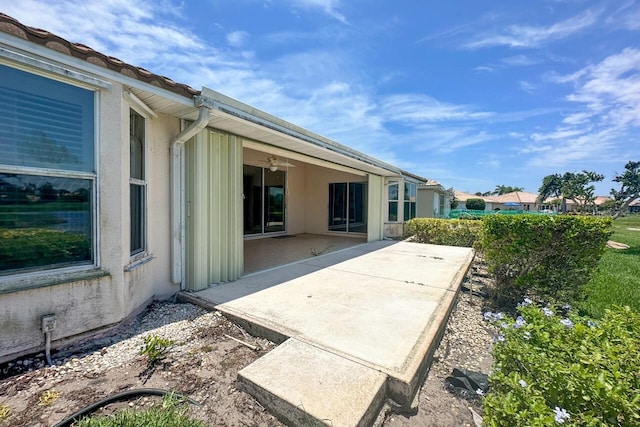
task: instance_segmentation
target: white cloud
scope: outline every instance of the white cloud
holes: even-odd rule
[[[530,136],[533,141],[554,141],[553,147],[542,155],[533,157],[530,162],[534,166],[549,164],[563,165],[578,160],[595,159],[599,162],[620,161],[620,153],[624,152],[634,156],[640,154],[639,144],[632,145],[633,137],[640,129],[640,49],[626,48],[619,53],[611,55],[600,62],[586,67],[566,76],[560,76],[555,79],[558,83],[574,85],[574,90],[566,99],[576,104],[577,108],[562,120],[553,131],[542,133],[535,133]],[[629,150],[625,147],[636,147]]]
[[[233,47],[242,47],[248,39],[249,35],[246,31],[234,31],[227,34],[226,39],[229,45]]]
[[[513,48],[535,48],[552,41],[559,40],[569,37],[595,24],[600,13],[587,10],[581,14],[545,27],[543,26],[511,25],[507,27],[502,32],[480,34],[472,40],[465,43],[463,47],[470,50],[499,46],[505,46]]]
[[[530,138],[534,141],[559,140],[564,140],[575,137],[584,133],[582,129],[561,128],[557,130],[549,133],[533,133]]]
[[[527,93],[532,94],[536,89],[535,85],[529,82],[525,81],[519,81],[519,85],[520,89]]]
[[[506,66],[529,66],[537,64],[543,61],[540,59],[525,55],[513,55],[515,56],[504,57],[500,62]]]
[[[327,14],[340,22],[346,24],[348,23],[346,17],[340,12],[341,6],[340,0],[288,0],[294,6],[300,6],[304,8],[311,9],[319,8]]]
[[[632,0],[621,4],[619,8],[610,15],[606,20],[607,24],[611,25],[615,28],[623,29],[633,31],[640,30],[640,5],[636,5],[636,0]]]
[[[488,112],[476,111],[470,106],[449,104],[440,102],[433,98],[424,95],[410,94],[399,94],[383,98],[379,109],[380,113],[386,120],[394,122],[414,123],[446,121],[464,121],[485,119],[491,117],[494,113]]]

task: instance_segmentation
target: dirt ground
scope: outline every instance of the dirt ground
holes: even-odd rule
[[[189,323],[169,332],[166,324],[129,337],[125,331],[113,345],[102,347],[94,346],[89,343],[85,351],[68,354],[60,353],[52,355],[58,366],[38,368],[15,375],[19,365],[14,364],[0,382],[0,404],[11,408],[11,415],[0,426],[52,426],[77,411],[92,403],[125,390],[144,388],[155,388],[179,392],[203,404],[201,407],[190,405],[189,414],[213,426],[276,426],[281,424],[249,395],[236,389],[235,384],[237,372],[273,348],[273,344],[247,336],[241,329],[215,313],[209,313],[188,304],[153,304],[138,323],[143,327],[145,318],[163,311],[188,307],[185,319],[176,323]],[[143,337],[149,334],[176,340],[176,345],[167,352],[163,361],[151,367],[146,357],[138,354],[143,342]],[[128,402],[110,405],[98,413],[108,413],[123,407],[140,408],[160,403],[160,397],[141,397]],[[228,337],[229,335],[260,348],[256,351]],[[49,406],[43,406],[44,392],[54,395]],[[106,364],[97,361],[111,355],[112,361]]]
[[[180,392],[203,405],[189,407],[189,414],[213,426],[278,426],[283,425],[250,396],[235,388],[237,372],[275,347],[267,340],[252,337],[216,312],[208,312],[191,304],[153,303],[141,316],[111,334],[70,349],[53,353],[54,366],[45,366],[42,354],[0,365],[0,426],[53,426],[75,412],[101,399],[126,390],[142,388],[155,388]],[[383,426],[474,426],[470,408],[481,414],[481,401],[475,393],[456,391],[444,381],[454,367],[470,369],[487,373],[491,365],[491,331],[482,319],[483,301],[480,297],[461,292],[428,375],[417,397],[418,413],[408,416],[388,412],[383,419]],[[138,354],[145,336],[149,335],[172,339],[174,343],[160,363],[151,366],[146,356]],[[127,402],[111,404],[97,413],[109,413],[127,407],[136,409],[159,404],[160,397],[140,397]],[[465,280],[465,287],[481,288],[488,279],[481,263],[476,262]],[[2,420],[3,409],[11,414]]]

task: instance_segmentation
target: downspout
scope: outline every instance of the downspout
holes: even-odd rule
[[[210,108],[202,105],[198,107],[199,113],[197,120],[191,123],[188,127],[183,130],[172,140],[170,149],[171,153],[172,202],[171,207],[172,229],[172,282],[175,284],[180,284],[181,290],[185,290],[185,270],[184,266],[186,250],[184,246],[186,230],[185,176],[185,170],[184,147],[185,143],[208,125],[210,118]]]

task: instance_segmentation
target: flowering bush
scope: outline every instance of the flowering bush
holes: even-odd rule
[[[638,356],[640,352],[640,315],[631,311],[628,307],[607,310],[604,317],[596,323],[574,313],[568,305],[560,308],[534,306],[528,299],[517,308],[520,314],[515,320],[498,313],[485,313],[485,319],[498,325],[501,331],[494,348],[495,365],[490,376],[490,391],[484,399],[485,426],[542,426],[559,425],[612,426],[640,426],[640,381]]]

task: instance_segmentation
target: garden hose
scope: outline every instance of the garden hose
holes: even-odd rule
[[[82,409],[60,422],[54,425],[54,427],[70,427],[73,423],[78,421],[83,417],[94,412],[102,407],[115,402],[126,400],[139,396],[148,395],[163,396],[173,394],[178,398],[186,401],[194,405],[202,406],[202,404],[186,396],[167,390],[146,388],[144,389],[135,389],[116,394],[94,403]]]

